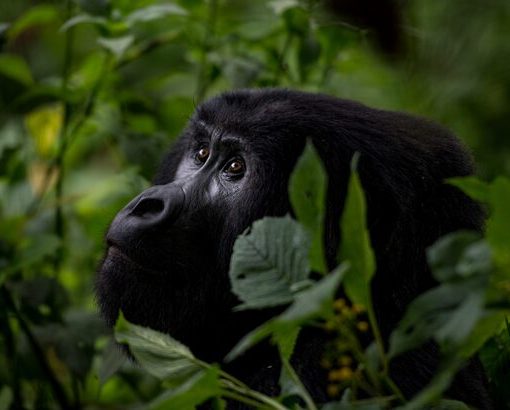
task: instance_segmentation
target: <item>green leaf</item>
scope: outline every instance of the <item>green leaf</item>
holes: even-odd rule
[[[111,52],[116,58],[116,59],[120,59],[131,45],[134,43],[135,38],[132,34],[120,37],[112,38],[106,38],[102,37],[97,40],[99,44],[107,50]]]
[[[427,256],[428,262],[434,276],[438,281],[442,282],[454,279],[457,277],[465,277],[479,274],[488,275],[492,268],[491,254],[490,249],[485,241],[480,239],[480,234],[470,231],[459,231],[447,235],[441,238],[432,246],[427,250]]]
[[[115,339],[120,343],[128,345],[130,351],[141,366],[155,377],[178,383],[181,383],[203,370],[206,366],[195,358],[192,353],[187,347],[168,335],[158,332],[154,330],[129,323],[121,313],[115,327]]]
[[[0,391],[0,410],[8,410],[10,407],[13,401],[13,394],[11,388],[8,386],[3,386],[1,390]]]
[[[341,222],[342,241],[340,247],[340,260],[349,261],[351,267],[347,273],[344,282],[346,293],[353,303],[369,306],[370,300],[370,283],[376,269],[375,258],[370,242],[370,238],[366,220],[366,202],[365,197],[357,171],[353,168],[348,187],[347,196]],[[356,153],[352,160],[354,168],[357,161]]]
[[[306,404],[306,408],[310,410],[317,410],[317,408],[313,402],[308,392],[289,362],[287,358],[282,358],[282,368],[280,376],[279,383],[281,387],[281,395],[289,397],[290,396],[297,396],[302,398]]]
[[[390,347],[389,356],[394,357],[406,351],[416,348],[433,336],[443,347],[452,350],[456,348],[466,340],[483,313],[483,297],[487,282],[485,277],[473,277],[457,283],[449,283],[443,284],[421,295],[410,304],[403,319],[390,336]]]
[[[93,24],[102,27],[108,27],[108,21],[105,17],[92,16],[88,14],[81,14],[73,17],[68,20],[64,23],[60,29],[60,31],[66,31],[75,26],[81,24],[86,24],[84,23]]]
[[[112,339],[110,341],[104,350],[101,356],[101,364],[98,373],[99,384],[104,385],[106,381],[118,371],[122,365],[126,362],[127,358],[126,354],[123,353],[118,345]]]
[[[34,27],[51,23],[57,20],[59,16],[59,12],[57,8],[48,4],[31,6],[27,11],[14,22],[9,29],[8,33],[9,39],[13,39],[17,37],[26,30]]]
[[[192,376],[187,380],[176,388],[165,392],[148,405],[148,409],[153,410],[182,409],[194,409],[199,405],[208,399],[220,395],[222,391],[220,386],[219,377],[219,370],[213,366],[208,369],[202,370]]]
[[[430,406],[430,410],[469,410],[470,408],[465,403],[456,400],[442,399],[435,405],[431,407]]]
[[[479,201],[484,201],[488,200],[490,192],[489,186],[490,185],[486,183],[473,176],[466,177],[459,177],[447,179],[446,182],[459,188],[465,193],[471,197]]]
[[[303,153],[299,159],[290,178],[289,185],[289,194],[293,209],[299,222],[303,224],[311,233],[312,241],[310,252],[310,257],[311,269],[318,272],[326,273],[325,259],[323,245],[324,213],[324,209],[326,190],[327,176],[320,158],[312,144],[308,142]]]
[[[244,303],[236,309],[262,308],[290,303],[294,298],[293,293],[309,283],[307,279],[309,271],[308,261],[309,241],[308,237],[302,226],[288,216],[281,218],[267,217],[254,223],[249,233],[238,237],[234,246],[229,272],[233,291]]]
[[[61,241],[57,236],[49,234],[36,234],[30,236],[25,244],[24,242],[17,253],[14,263],[6,270],[9,272],[14,272],[40,262],[47,257],[54,254],[61,245]]]
[[[0,74],[27,86],[33,84],[33,80],[32,75],[30,69],[28,65],[23,58],[16,55],[10,54],[0,54]]]
[[[507,268],[507,272],[510,271],[510,190],[510,179],[502,177],[498,177],[490,184],[490,194],[489,203],[492,213],[487,223],[486,237],[493,250],[496,263]]]
[[[284,340],[285,334],[293,333],[297,329],[315,319],[320,318],[328,318],[332,313],[332,305],[335,294],[348,266],[349,265],[341,265],[332,272],[310,287],[296,294],[295,300],[283,313],[260,326],[242,338],[226,357],[225,361],[230,361],[242,354],[247,350],[269,336],[274,335],[273,339],[278,343]],[[288,355],[288,346],[280,345],[280,350]]]
[[[141,22],[146,22],[157,19],[163,18],[169,15],[178,15],[183,16],[187,15],[187,11],[181,7],[175,4],[171,3],[166,3],[162,4],[152,5],[144,8],[138,9],[128,15],[125,20],[128,25],[132,25]]]

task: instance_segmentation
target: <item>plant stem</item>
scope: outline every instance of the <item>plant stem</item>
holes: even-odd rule
[[[25,335],[37,361],[38,361],[42,372],[44,373],[53,392],[55,399],[58,403],[61,409],[66,410],[74,408],[70,403],[63,387],[53,372],[47,360],[43,349],[32,332],[27,322],[17,308],[11,295],[4,285],[1,289],[2,295],[6,303],[8,309],[13,313],[17,320],[21,329]]]
[[[270,397],[265,395],[250,388],[242,382],[234,377],[223,371],[220,371],[220,374],[223,378],[223,384],[225,389],[231,390],[242,395],[242,396],[246,396],[256,400],[267,405],[272,409],[283,410],[287,410],[285,406],[282,405],[278,402]]]

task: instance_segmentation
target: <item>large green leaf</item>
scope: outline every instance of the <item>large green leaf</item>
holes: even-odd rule
[[[353,163],[344,210],[341,220],[341,226],[342,238],[339,255],[341,261],[349,261],[351,267],[347,272],[344,281],[344,286],[347,294],[352,302],[366,306],[369,306],[370,300],[370,283],[376,269],[375,262],[375,257],[371,246],[369,233],[366,220],[366,202],[360,179],[355,168],[357,161],[357,157],[353,157]]]
[[[311,232],[312,242],[310,252],[310,257],[311,269],[315,271],[324,273],[326,272],[325,259],[323,247],[324,209],[326,191],[327,175],[320,158],[312,144],[308,142],[303,153],[299,159],[290,178],[289,187],[289,194],[294,211],[299,221]]]
[[[194,357],[192,353],[187,347],[168,335],[143,327],[129,323],[121,313],[115,327],[115,339],[120,343],[128,345],[131,352],[139,364],[151,374],[158,378],[176,382],[180,384],[207,367]]]
[[[235,243],[230,266],[230,276],[233,292],[244,302],[238,309],[261,308],[285,304],[292,301],[297,290],[309,284],[308,278],[309,268],[308,262],[309,242],[308,236],[300,224],[288,217],[279,218],[267,217],[254,223],[250,232],[239,237]]]

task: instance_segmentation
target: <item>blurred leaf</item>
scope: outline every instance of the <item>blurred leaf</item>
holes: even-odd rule
[[[420,295],[408,306],[407,311],[398,328],[394,330],[390,338],[390,356],[394,357],[402,352],[416,348],[431,338],[435,339],[440,345],[444,351],[460,353],[460,347],[469,341],[473,331],[484,314],[484,301],[491,267],[490,250],[477,234],[461,231],[439,239],[428,251],[428,255],[435,278],[444,282],[440,285]]]
[[[155,377],[169,381],[175,380],[179,383],[182,383],[203,370],[206,366],[197,360],[188,348],[168,335],[158,332],[154,330],[129,323],[120,312],[120,315],[115,326],[115,338],[119,343],[128,345],[131,353],[142,367]]]
[[[102,27],[107,28],[109,23],[107,19],[103,17],[93,16],[86,14],[81,14],[73,17],[68,20],[64,23],[60,29],[62,31],[66,31],[75,26],[81,24],[87,23],[96,25]]]
[[[486,236],[493,250],[497,262],[501,265],[510,268],[510,185],[510,179],[503,177],[498,177],[490,184],[490,197],[489,204],[492,210],[492,214],[487,223]],[[510,271],[508,276],[510,280]]]
[[[153,401],[148,404],[148,409],[155,410],[180,409],[194,409],[209,398],[220,395],[222,390],[219,381],[219,370],[213,366],[205,370],[202,370],[192,376],[178,387],[174,389],[165,392]]]
[[[297,0],[273,0],[268,3],[268,6],[272,9],[275,14],[279,15],[283,14],[286,10],[299,6],[299,1]]]
[[[5,54],[0,54],[0,75],[3,75],[24,85],[28,86],[33,83],[32,75],[29,67],[23,58],[19,56],[11,54],[7,54],[3,53]]]
[[[60,239],[55,235],[43,233],[44,234],[31,235],[26,242],[21,246],[14,265],[10,267],[10,271],[15,271],[32,265],[55,253],[60,246]]]
[[[157,19],[163,18],[169,15],[178,15],[183,16],[187,15],[187,11],[181,7],[175,4],[171,3],[164,3],[162,4],[158,4],[138,9],[126,16],[125,20],[128,25],[132,25],[141,22],[146,22]]]
[[[327,175],[321,160],[314,148],[312,144],[308,142],[303,153],[299,159],[290,178],[289,187],[289,194],[293,209],[299,222],[303,224],[311,234],[312,240],[310,252],[311,269],[318,272],[326,273],[325,258],[323,243],[324,218]]]
[[[468,406],[464,403],[460,401],[454,400],[444,399],[439,401],[440,402],[430,408],[430,410],[468,410],[471,408]]]
[[[131,45],[134,43],[135,37],[132,35],[125,35],[127,36],[112,38],[106,38],[102,37],[97,40],[99,44],[107,50],[111,52],[117,59],[120,59]]]
[[[344,402],[330,402],[321,407],[321,410],[382,410],[387,408],[384,402],[381,398],[381,404],[375,403],[368,403]]]
[[[95,15],[103,15],[105,16],[109,14],[111,10],[111,0],[75,0],[78,5],[79,5],[80,9],[90,14]]]
[[[47,4],[43,4],[37,5],[31,7],[14,22],[9,29],[8,34],[9,40],[17,37],[26,30],[36,26],[43,25],[57,21],[59,17],[59,11],[55,6]]]
[[[9,410],[13,401],[13,396],[11,388],[8,386],[3,386],[1,390],[0,391],[0,410]]]
[[[352,161],[353,164],[343,214],[341,218],[341,242],[339,252],[339,256],[340,260],[349,261],[351,266],[347,273],[344,281],[345,291],[353,303],[359,304],[365,306],[369,306],[370,300],[370,284],[376,268],[375,263],[375,257],[371,246],[369,233],[366,220],[366,204],[365,197],[357,171],[355,169],[358,157],[355,155]]]
[[[332,313],[332,305],[334,297],[339,285],[349,265],[341,265],[332,272],[310,287],[297,293],[293,302],[281,315],[277,316],[254,330],[241,339],[238,343],[228,354],[224,360],[229,361],[234,359],[256,344],[273,334],[274,336],[273,340],[277,343],[282,342],[281,348],[282,352],[288,353],[288,335],[293,334],[299,328],[313,319],[329,317]]]
[[[475,199],[479,201],[487,201],[489,197],[489,188],[488,184],[482,181],[474,176],[470,176],[464,177],[451,178],[447,180],[448,183],[455,186],[459,188],[468,195]]]
[[[98,371],[98,376],[100,385],[104,385],[107,380],[117,372],[120,368],[127,360],[127,355],[121,351],[120,346],[111,339],[108,344],[103,351],[101,358],[101,363],[100,367]]]
[[[317,66],[321,53],[321,48],[320,44],[315,37],[311,31],[307,35],[300,39],[299,47],[298,52],[298,57],[300,74],[302,81],[306,81],[309,71],[313,68]]]
[[[308,32],[309,28],[309,15],[303,8],[298,6],[299,7],[285,8],[284,12],[282,13],[284,21],[286,25],[287,31],[292,34],[300,36],[304,36]]]
[[[43,157],[51,157],[56,151],[56,146],[63,124],[63,114],[64,112],[62,104],[54,104],[50,105],[46,105],[31,112],[25,116],[25,123],[27,128],[34,140],[38,153]]]
[[[445,236],[441,238],[431,247],[427,251],[427,259],[434,276],[438,281],[442,282],[453,279],[457,276],[465,277],[477,274],[489,274],[492,268],[491,255],[490,249],[485,241],[480,239],[480,234],[470,231],[459,231]]]
[[[308,283],[309,268],[308,263],[309,239],[303,228],[295,221],[288,216],[281,218],[267,217],[253,223],[249,232],[237,238],[234,247],[230,265],[230,278],[233,292],[240,298],[243,304],[235,309],[246,309],[276,306],[288,303],[293,300],[295,291]]]

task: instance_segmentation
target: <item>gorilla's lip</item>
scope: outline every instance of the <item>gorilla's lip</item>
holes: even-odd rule
[[[157,276],[161,276],[162,272],[153,269],[149,267],[145,266],[134,260],[130,257],[124,252],[116,245],[112,243],[110,243],[107,251],[107,255],[106,259],[113,258],[118,258],[123,260],[129,264],[135,267],[136,269],[148,274]]]

